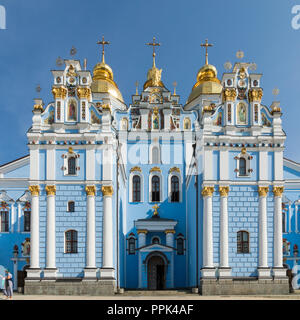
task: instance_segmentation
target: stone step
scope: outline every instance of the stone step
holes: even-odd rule
[[[123,294],[123,295],[128,296],[179,296],[191,294],[192,296],[192,294],[191,290],[126,290],[126,288]]]

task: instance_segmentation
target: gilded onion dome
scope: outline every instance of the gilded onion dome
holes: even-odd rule
[[[205,47],[206,51],[205,60],[205,64],[199,71],[197,75],[197,81],[195,85],[193,86],[192,91],[188,99],[187,103],[193,100],[199,96],[199,95],[203,95],[208,94],[208,95],[215,94],[221,94],[223,88],[221,84],[221,82],[217,77],[217,69],[212,65],[208,64],[208,55],[207,51],[208,47],[209,47],[213,46],[207,42],[209,41],[207,39],[205,44],[201,44],[202,47]]]
[[[105,63],[104,56],[104,51],[102,54],[102,61],[99,63],[97,63],[93,70],[93,81],[91,87],[92,92],[95,93],[108,93],[110,94],[121,101],[124,102],[122,95],[116,83],[114,82],[113,77],[113,72],[110,66]]]

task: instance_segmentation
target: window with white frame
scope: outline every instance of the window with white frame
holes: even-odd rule
[[[78,232],[75,230],[69,230],[65,232],[65,253],[77,253],[78,251]]]
[[[237,253],[248,253],[250,252],[250,248],[249,245],[250,239],[249,232],[242,230],[237,232]]]
[[[130,255],[134,255],[136,252],[136,238],[134,236],[130,236],[128,239],[128,254]]]
[[[79,163],[79,159],[80,155],[74,152],[72,148],[69,148],[69,149],[68,153],[63,155],[62,157],[64,158],[64,165],[62,168],[64,172],[64,175],[74,176],[78,175],[79,169],[80,171]]]
[[[240,155],[235,157],[235,158],[237,161],[237,167],[235,170],[236,173],[237,171],[237,176],[240,177],[249,177],[253,171],[253,169],[251,169],[250,162],[253,158],[253,157],[246,152],[245,149],[243,149]]]
[[[75,202],[73,201],[68,201],[68,206],[67,211],[70,212],[75,212]]]
[[[141,177],[138,175],[134,175],[132,179],[132,202],[141,202]]]
[[[143,191],[144,184],[143,180],[144,181],[142,173],[140,168],[138,167],[131,169],[131,173],[129,179],[129,201],[132,202],[141,202],[145,201],[143,200],[144,194],[143,196],[144,189]]]
[[[153,175],[151,181],[151,201],[154,202],[159,202],[161,201],[160,196],[160,187],[161,189],[160,182],[160,177],[156,175]]]
[[[9,211],[2,208],[0,212],[0,218],[1,222],[0,227],[1,227],[0,232],[9,232]]]

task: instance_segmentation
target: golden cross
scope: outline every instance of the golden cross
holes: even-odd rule
[[[155,48],[156,46],[160,46],[160,43],[156,43],[155,41],[156,39],[157,38],[153,37],[153,42],[151,43],[146,43],[146,45],[153,46],[153,66],[155,66],[155,55],[156,57]]]
[[[173,95],[176,95],[176,91],[177,83],[175,80],[173,83],[174,88],[174,92]]]
[[[102,41],[98,41],[97,44],[102,45],[102,62],[104,62],[104,57],[105,45],[109,45],[111,43],[109,42],[104,40],[104,36],[102,36]]]
[[[213,45],[214,44],[209,44],[208,41],[208,39],[206,39],[204,44],[201,44],[201,47],[205,47],[206,52],[205,59],[205,64],[208,64],[208,47],[212,47]]]
[[[154,211],[155,210],[153,214],[155,216],[159,215],[158,214],[158,211],[157,211],[159,207],[156,203],[153,207]]]

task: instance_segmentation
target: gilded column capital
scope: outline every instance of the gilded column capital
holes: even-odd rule
[[[224,101],[228,102],[230,101],[232,102],[236,100],[237,94],[236,90],[233,88],[231,89],[225,89],[223,92]]]
[[[33,112],[36,111],[38,111],[43,112],[44,110],[42,104],[34,104],[33,108]]]
[[[86,186],[85,189],[87,196],[95,196],[96,191],[96,187],[93,185],[89,185],[91,186]]]
[[[284,192],[284,187],[280,186],[274,186],[273,188],[273,192],[275,197],[281,197],[283,192]]]
[[[52,94],[53,92],[54,99],[59,99],[57,98],[65,99],[67,94],[67,89],[63,87],[53,87],[52,90]]]
[[[101,190],[103,194],[103,196],[110,196],[110,197],[112,196],[114,191],[112,186],[102,186]]]
[[[229,192],[229,186],[220,186],[219,188],[219,192],[222,198],[223,197],[227,197]]]
[[[260,88],[256,89],[250,89],[248,95],[249,101],[252,102],[261,102],[261,101],[263,94],[263,90]]]
[[[165,233],[168,234],[175,234],[175,230],[170,230],[172,229],[168,230],[165,230]]]
[[[268,192],[269,192],[269,187],[258,187],[258,192],[260,197],[266,197]]]
[[[214,187],[210,187],[206,186],[204,188],[203,186],[202,193],[201,191],[202,196],[207,197],[207,196],[211,197],[214,191]]]
[[[48,196],[53,195],[57,194],[56,193],[56,186],[54,185],[47,185],[45,188],[46,192]]]
[[[79,99],[89,99],[91,95],[91,89],[87,87],[78,87],[77,90],[77,95]]]
[[[40,190],[40,189],[39,185],[31,185],[30,187],[29,185],[29,190],[32,196],[39,196]]]

